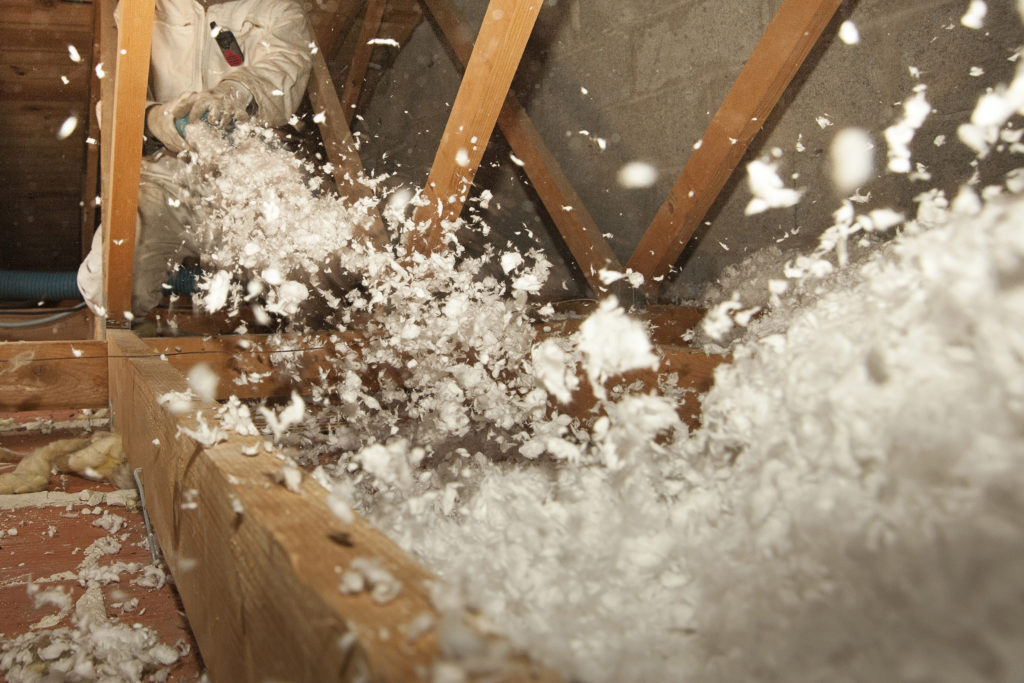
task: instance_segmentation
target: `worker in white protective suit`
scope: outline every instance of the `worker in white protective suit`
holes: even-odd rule
[[[188,229],[195,219],[194,207],[176,178],[187,163],[177,156],[189,146],[175,120],[201,121],[226,129],[238,122],[253,119],[271,128],[284,125],[297,108],[305,90],[310,70],[310,37],[306,17],[298,0],[156,0],[144,145],[141,173],[131,312],[137,318],[147,315],[162,299],[170,265],[188,257],[199,258],[198,248]],[[102,272],[103,238],[97,230],[91,250],[78,272],[78,286],[90,308],[102,316],[104,312]]]

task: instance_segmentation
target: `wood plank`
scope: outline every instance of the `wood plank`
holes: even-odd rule
[[[79,199],[77,195],[29,197],[6,197],[0,192],[3,204],[3,211],[0,217],[0,229],[3,235],[4,245],[0,252],[0,268],[20,270],[72,270],[78,266],[77,251],[67,249],[68,244],[78,242]]]
[[[339,195],[355,202],[364,201],[368,208],[366,225],[361,226],[366,232],[367,240],[378,249],[384,248],[390,240],[380,214],[375,205],[372,191],[357,180],[364,170],[338,95],[321,49],[311,54],[312,68],[307,91],[315,112],[324,114],[324,121],[318,125],[329,160],[334,167],[333,174]]]
[[[106,347],[102,342],[82,341],[57,341],[53,342],[12,342],[0,343],[0,411],[19,412],[23,411],[65,408],[73,409],[88,408],[92,409],[107,407]]]
[[[626,266],[643,274],[650,294],[654,294],[660,283],[654,279],[667,275],[790,82],[840,5],[842,0],[784,0],[704,134],[700,148],[694,151],[665,201],[644,234]]]
[[[85,136],[84,127],[78,126],[67,138],[59,139],[57,133],[70,114],[81,118],[87,105],[84,101],[74,101],[51,98],[27,101],[13,99],[0,101],[0,120],[4,124],[5,136],[0,144],[5,151],[21,149],[59,149],[62,154],[81,154]]]
[[[374,47],[370,42],[378,33],[386,4],[386,0],[369,0],[362,22],[351,63],[341,96],[341,102],[342,110],[346,118],[346,122],[350,127],[353,118],[361,89]]]
[[[273,350],[266,335],[229,336],[208,338],[198,337],[149,338],[144,340],[148,351],[160,354],[170,366],[185,374],[198,364],[206,364],[220,379],[216,392],[216,400],[224,400],[233,395],[241,399],[288,398],[293,390],[307,391],[326,363],[325,358],[335,348],[330,336],[352,340],[354,336],[336,334],[293,339],[295,343]],[[108,405],[107,350],[105,342],[96,340],[69,341],[24,341],[0,342],[0,412],[13,412],[70,408],[100,408]],[[273,353],[301,356],[301,372],[292,376],[276,369],[270,360]],[[261,381],[240,383],[235,381],[255,373],[269,375]]]
[[[95,199],[101,192],[99,185],[100,163],[99,147],[97,143],[100,136],[100,129],[97,108],[101,94],[101,83],[97,73],[97,67],[102,60],[102,55],[100,43],[103,19],[98,3],[93,3],[93,39],[90,52],[88,80],[88,106],[86,127],[87,143],[82,182],[81,227],[81,242],[80,255],[83,261],[88,254],[97,225],[98,210]]]
[[[111,190],[113,174],[112,156],[114,91],[117,69],[117,30],[114,17],[117,0],[93,0],[98,3],[97,7],[99,31],[100,59],[105,75],[100,82],[100,170],[101,222],[100,228],[104,241],[109,241],[108,210],[103,207],[111,207]],[[105,339],[106,320],[105,316],[96,316],[93,338],[100,340]],[[107,256],[104,252],[104,264]],[[106,274],[103,280],[106,286]]]
[[[15,99],[35,101],[42,100],[63,100],[80,102],[87,98],[89,74],[88,54],[83,52],[84,62],[77,64],[71,61],[65,49],[63,53],[0,49],[0,93],[5,101]],[[68,79],[67,85],[60,79],[63,75]]]
[[[77,47],[87,45],[91,39],[91,28],[87,25],[57,25],[46,23],[37,26],[9,24],[0,24],[0,43],[5,49],[16,50],[38,51],[68,54],[67,45],[72,44]]]
[[[596,294],[608,291],[608,287],[601,282],[599,275],[601,268],[622,272],[622,265],[592,217],[516,96],[510,92],[506,97],[496,122],[517,157],[522,161],[524,170],[591,289]],[[468,64],[473,44],[471,35],[450,0],[422,0],[462,66]],[[573,207],[571,211],[563,210],[565,206]]]
[[[542,5],[542,0],[490,0],[468,64],[423,192],[426,203],[414,212],[414,221],[425,225],[424,230],[413,234],[407,246],[421,253],[428,253],[442,247],[442,222],[454,220],[460,215],[483,154]]]
[[[340,334],[292,337],[285,346],[272,346],[267,335],[236,335],[212,337],[182,337],[148,338],[142,340],[152,350],[163,355],[172,367],[186,375],[197,365],[206,364],[220,379],[216,391],[216,400],[225,400],[233,395],[241,399],[288,398],[294,389],[306,394],[318,377],[320,370],[328,365],[326,359],[334,351],[334,343],[330,341],[331,337],[340,338]],[[294,374],[287,374],[271,361],[275,357],[290,356],[298,359],[301,370]],[[236,381],[254,374],[267,374],[262,381]],[[344,336],[350,340],[355,336],[350,334]]]
[[[326,491],[307,476],[296,493],[281,485],[282,461],[260,438],[236,436],[206,447],[179,431],[179,427],[196,428],[195,415],[171,416],[157,404],[160,394],[185,389],[184,377],[155,357],[143,358],[148,348],[128,331],[109,331],[112,415],[115,428],[121,432],[132,467],[141,467],[149,514],[163,553],[173,575],[212,680],[282,680],[305,681],[351,680],[418,681],[439,656],[434,629],[412,640],[401,636],[401,628],[422,614],[438,617],[428,595],[429,573],[361,518],[344,525],[331,514],[325,502]],[[367,594],[341,594],[338,576],[359,557],[376,558],[403,586],[398,596],[380,605]],[[515,659],[507,680],[537,680],[537,672]],[[256,455],[241,454],[254,447]]]
[[[0,328],[0,341],[36,341],[81,340],[91,337],[92,325],[92,314],[86,307],[56,321],[26,328],[4,329]],[[32,322],[53,313],[53,308],[28,310],[0,310],[0,322]]]
[[[645,324],[652,343],[656,345],[679,346],[685,344],[684,335],[698,325],[707,313],[703,308],[662,305],[651,305],[642,311],[630,312],[629,316]],[[565,336],[575,333],[583,321],[597,309],[598,302],[593,300],[583,300],[576,302],[553,303],[557,317],[533,324],[539,336]]]
[[[0,23],[7,25],[68,25],[84,27],[88,29],[92,22],[92,10],[91,3],[49,2],[42,0],[4,0],[2,17]],[[79,49],[85,45],[78,45]]]
[[[110,200],[103,202],[104,242],[104,286],[107,320],[129,320],[124,314],[131,311],[132,280],[144,120],[144,105],[148,79],[151,38],[154,16],[154,0],[137,0],[121,5],[117,38],[116,79],[114,85],[111,135],[107,139],[111,146]]]
[[[699,428],[701,421],[701,407],[700,396],[712,387],[715,367],[729,361],[728,357],[706,354],[700,351],[677,345],[658,345],[654,349],[660,360],[658,371],[646,369],[629,371],[611,378],[604,384],[610,395],[614,397],[615,391],[639,384],[642,391],[655,391],[666,378],[673,375],[675,386],[691,390],[676,403],[676,411],[690,429]],[[579,376],[579,387],[572,395],[570,403],[558,405],[558,409],[566,414],[584,419],[590,419],[603,414],[586,376],[581,372]]]

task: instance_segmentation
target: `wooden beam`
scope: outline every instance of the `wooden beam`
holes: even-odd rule
[[[402,632],[423,614],[437,624],[438,615],[428,595],[433,576],[378,531],[357,516],[350,524],[339,521],[328,509],[325,490],[307,475],[292,490],[282,484],[284,457],[260,438],[235,435],[206,446],[181,430],[198,428],[197,414],[173,416],[159,406],[159,396],[186,388],[184,377],[154,356],[146,357],[149,348],[130,332],[113,330],[108,333],[113,423],[122,435],[132,468],[141,467],[148,513],[212,680],[360,681],[420,681],[440,657],[436,628],[414,638]],[[374,560],[401,583],[401,592],[390,601],[378,602],[367,592],[345,594],[339,589],[341,575],[359,558]],[[552,676],[512,656],[505,680],[555,680]],[[213,405],[201,405],[196,409],[210,419]]]
[[[630,317],[645,324],[652,344],[660,346],[684,346],[684,336],[699,324],[706,314],[706,310],[701,308],[669,305],[650,305],[642,310],[630,312]],[[597,310],[598,302],[593,300],[578,300],[569,302],[551,302],[556,311],[555,319],[534,323],[534,327],[539,337],[568,336],[578,331],[580,325],[591,314]]]
[[[506,97],[497,120],[497,124],[517,157],[521,160],[525,172],[593,292],[599,294],[609,289],[600,279],[599,270],[606,269],[622,272],[623,268],[614,252],[544,141],[516,96],[510,92]],[[451,0],[422,0],[463,68],[469,61],[473,44],[472,38]]]
[[[109,230],[108,212],[104,207],[110,207],[113,171],[112,158],[114,87],[116,78],[117,58],[117,32],[114,17],[117,0],[99,0],[96,9],[98,15],[99,30],[100,60],[104,76],[100,81],[100,159],[101,233],[106,241]],[[106,328],[106,315],[94,317],[93,339],[104,340]],[[107,285],[106,265],[104,265],[104,292]],[[106,249],[104,245],[104,264],[106,264]]]
[[[361,30],[358,36],[352,60],[341,96],[341,104],[347,123],[350,127],[353,118],[361,89],[374,47],[370,42],[378,33],[386,4],[386,0],[369,0],[363,18]]]
[[[460,215],[477,170],[542,5],[542,0],[490,0],[459,90],[423,191],[424,204],[415,211],[413,220],[424,225],[424,231],[414,233],[407,245],[421,253],[428,253],[441,247],[443,221],[452,221]]]
[[[103,20],[101,4],[97,2],[92,4],[94,23],[94,31],[89,62],[90,69],[85,76],[88,83],[89,105],[85,115],[88,121],[87,132],[87,145],[82,192],[81,221],[81,257],[83,261],[90,249],[96,226],[97,205],[96,200],[100,164],[98,140],[100,136],[99,120],[97,116],[96,105],[100,101],[101,83],[95,68],[102,59],[101,49],[102,24]]]
[[[783,93],[840,5],[842,0],[784,0],[704,134],[700,147],[693,152],[666,200],[645,232],[627,264],[630,268],[643,274],[649,287],[648,293],[653,295],[659,284],[655,279],[667,275]]]
[[[154,352],[171,367],[186,375],[195,365],[206,364],[220,379],[215,393],[217,400],[225,400],[232,394],[242,399],[287,398],[295,388],[304,393],[318,377],[319,370],[327,365],[325,357],[335,349],[330,336],[357,344],[356,334],[348,333],[297,337],[284,346],[271,345],[266,335],[152,338],[143,340],[148,355]],[[0,412],[17,412],[31,410],[102,408],[108,405],[107,345],[104,341],[84,340],[78,341],[26,342],[0,343]],[[275,368],[270,357],[275,354],[302,356],[299,374],[288,375]],[[254,375],[267,375],[260,381],[256,381]]]
[[[0,343],[0,412],[22,412],[31,410],[103,408],[107,405],[106,346],[103,342],[85,340],[72,342],[14,342]]]
[[[363,227],[367,232],[367,239],[378,249],[384,248],[390,241],[382,219],[375,205],[372,191],[357,180],[364,170],[332,78],[321,50],[317,50],[311,55],[312,69],[308,86],[308,93],[313,107],[317,114],[323,114],[324,120],[319,127],[328,158],[334,168],[333,173],[339,195],[347,197],[354,202],[363,200],[366,204],[368,219]]]
[[[8,323],[38,323],[28,327],[14,328],[0,328],[0,341],[39,341],[80,340],[92,337],[94,315],[86,307],[72,312],[65,308],[56,309],[48,308],[1,309],[0,311],[0,322]],[[57,313],[66,312],[63,317],[48,323],[38,324],[41,318]]]
[[[676,412],[692,431],[701,425],[701,396],[712,387],[715,367],[731,359],[725,356],[713,355],[678,345],[657,345],[654,352],[660,357],[658,370],[631,370],[611,378],[604,385],[613,398],[617,390],[640,386],[642,391],[657,391],[664,377],[674,374],[677,387],[691,390],[677,401]],[[586,420],[603,414],[589,382],[581,372],[579,376],[579,387],[575,390],[569,403],[559,405],[558,409],[566,414]]]
[[[154,17],[154,0],[137,0],[120,5],[119,29],[117,33],[116,78],[114,86],[110,136],[103,141],[111,147],[109,203],[103,202],[105,308],[108,320],[128,320],[124,314],[131,311],[132,280],[144,120],[144,107],[148,78],[152,29]]]

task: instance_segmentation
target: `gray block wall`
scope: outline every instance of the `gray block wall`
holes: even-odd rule
[[[1014,51],[1024,43],[1024,30],[1011,0],[991,0],[984,30],[970,30],[959,23],[969,0],[863,0],[845,3],[750,149],[676,267],[665,298],[694,299],[730,265],[767,246],[802,252],[813,248],[840,201],[829,178],[829,145],[837,130],[854,125],[873,132],[876,142],[876,178],[861,189],[873,197],[868,207],[888,206],[913,213],[913,197],[934,185],[952,194],[971,176],[973,154],[956,139],[956,125],[967,119],[983,89],[1012,79]],[[636,0],[546,0],[513,87],[622,263],[626,262],[782,0]],[[357,127],[364,143],[363,158],[370,171],[395,174],[392,184],[423,185],[459,83],[458,70],[431,23],[423,23],[387,69]],[[514,164],[502,137],[494,135],[475,183],[497,196],[484,217],[493,229],[485,241],[541,245],[558,265],[547,292],[552,298],[579,295],[587,291],[545,213]],[[913,160],[925,165],[933,178],[917,181],[887,173],[883,130],[901,116],[903,101],[918,83],[927,84],[927,97],[934,110],[912,144]],[[778,147],[781,178],[807,191],[799,205],[748,217],[743,213],[750,196],[745,180],[745,162]],[[659,179],[648,189],[625,189],[616,182],[617,169],[631,160],[643,160],[658,169]],[[984,162],[982,182],[991,182],[1021,163],[1005,152]],[[458,0],[467,24],[478,27],[486,2]],[[862,39],[850,46],[836,37],[843,20],[855,22]],[[816,121],[825,116],[834,124],[823,129]],[[943,146],[933,144],[939,134],[947,137]]]

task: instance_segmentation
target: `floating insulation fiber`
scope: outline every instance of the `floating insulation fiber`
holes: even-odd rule
[[[536,340],[528,300],[549,272],[544,254],[490,254],[510,276],[504,282],[480,275],[483,259],[464,258],[450,234],[451,250],[430,257],[362,248],[354,237],[364,211],[313,193],[298,163],[261,144],[258,130],[243,129],[229,143],[245,151],[239,158],[218,150],[215,184],[227,202],[198,229],[220,231],[206,306],[233,309],[251,302],[284,313],[312,287],[336,310],[337,328],[371,332],[358,350],[334,339],[336,356],[308,397],[261,410],[273,438],[331,492],[330,505],[343,522],[357,510],[425,562],[448,586],[438,593],[440,646],[457,649],[461,632],[446,627],[445,612],[472,607],[542,662],[584,681],[891,680],[967,681],[1017,680],[1024,669],[1024,232],[1024,201],[1015,182],[977,194],[968,186],[951,204],[937,191],[920,195],[917,213],[843,203],[816,252],[789,261],[757,305],[737,295],[710,313],[703,332],[722,343],[734,331],[733,364],[718,368],[714,387],[703,399],[703,427],[690,434],[676,413],[680,392],[600,391],[605,377],[658,362],[641,326],[610,299],[572,337]],[[909,97],[889,152],[903,179],[909,141],[928,108],[921,89]],[[788,206],[803,196],[783,186],[769,162],[752,170],[763,211]],[[329,250],[361,281],[346,292],[329,291],[316,269]],[[339,590],[399,590],[367,561],[348,570]],[[602,411],[581,420],[558,410],[584,380],[592,385]],[[964,141],[992,140],[1021,103],[1008,98],[1003,117],[975,116]],[[256,433],[247,408],[236,401],[222,405],[219,429]],[[851,258],[851,239],[899,227],[899,236],[865,256]],[[385,217],[395,237],[413,229],[400,202]],[[194,172],[203,173],[202,142]],[[282,485],[297,477],[287,464]],[[1020,80],[1006,95],[1024,91]]]
[[[545,410],[545,396],[573,391],[562,368],[582,367],[585,379],[652,362],[642,343],[611,357],[587,349],[596,332],[536,343],[527,320],[524,295],[493,281],[479,282],[450,255],[424,259],[408,267],[384,254],[353,301],[385,335],[369,340],[360,358],[343,352],[306,407],[329,416],[326,429],[275,431],[300,459],[322,463],[314,476],[332,491],[332,506],[343,520],[356,509],[424,561],[451,586],[447,604],[474,607],[533,655],[572,677],[590,681],[751,680],[887,679],[896,671],[921,680],[1009,680],[1024,667],[1024,433],[1024,233],[1019,226],[1024,198],[989,191],[991,202],[960,202],[954,212],[931,194],[899,238],[856,265],[838,266],[826,257],[838,247],[826,230],[821,251],[788,264],[791,279],[763,318],[751,322],[703,402],[704,427],[689,435],[676,416],[674,396],[613,394],[602,404],[607,416],[585,423]],[[639,333],[610,301],[588,322],[589,330],[614,330],[618,340]],[[370,365],[400,370],[402,380],[371,391],[358,377]],[[839,212],[841,220],[856,224],[856,213]]]

